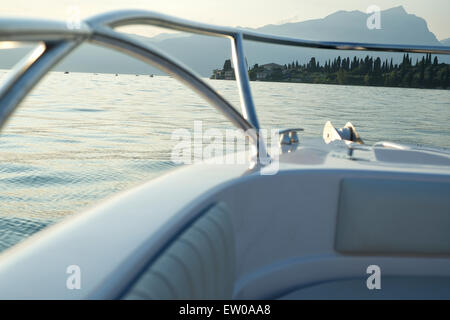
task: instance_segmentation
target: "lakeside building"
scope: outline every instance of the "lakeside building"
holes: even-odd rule
[[[217,69],[213,70],[213,74],[210,79],[223,80],[235,80],[235,72],[230,59],[229,59],[227,60],[226,60],[222,69]]]
[[[231,60],[226,60],[224,64],[224,69],[217,69],[213,70],[213,75],[209,78],[219,80],[235,80],[235,74],[234,70],[231,65]],[[269,77],[275,72],[283,69],[283,66],[275,63],[269,63],[257,67],[256,78],[255,80],[264,80]]]
[[[256,80],[263,80],[272,75],[275,71],[282,70],[283,68],[283,66],[275,63],[269,63],[257,67],[256,78]]]
[[[219,69],[215,69],[214,71],[213,69],[213,74],[211,77],[211,79],[220,80],[233,80],[237,79],[235,77],[234,69],[228,70]]]
[[[236,80],[235,72],[230,59],[226,60],[222,69],[217,69],[213,70],[213,74],[210,78],[210,79],[223,80]],[[245,59],[245,61],[248,71],[248,66],[247,59]],[[269,68],[271,68],[269,65],[276,65],[274,64],[269,64],[268,63]]]

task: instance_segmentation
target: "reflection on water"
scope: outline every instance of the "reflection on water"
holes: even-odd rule
[[[136,77],[132,75],[85,74],[79,73],[52,73],[36,88],[4,129],[0,138],[0,251],[35,232],[104,198],[142,182],[151,179],[176,166],[170,159],[171,148],[178,142],[170,140],[173,129],[184,128],[192,131],[195,120],[203,120],[203,130],[210,128],[228,129],[233,127],[220,114],[189,90],[169,77]],[[366,143],[387,140],[402,143],[417,144],[450,148],[450,129],[447,122],[450,117],[450,91],[276,83],[251,83],[262,126],[268,128],[303,127],[307,136],[321,136],[321,129],[328,119],[339,127],[351,120]],[[227,99],[237,106],[239,102],[235,83],[230,81],[210,81]]]

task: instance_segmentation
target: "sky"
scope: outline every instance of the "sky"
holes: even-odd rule
[[[388,0],[280,0],[273,1],[264,0],[128,0],[0,0],[0,16],[28,16],[65,20],[73,10],[74,7],[79,8],[81,18],[85,18],[91,15],[117,9],[146,9],[202,22],[228,26],[257,27],[269,24],[277,24],[321,18],[340,10],[359,10],[365,12],[369,6],[376,5],[383,10],[396,6],[403,5],[407,12],[423,18],[428,22],[428,27],[436,36],[440,40],[450,37],[450,21],[448,17],[450,12],[450,0],[406,0],[402,1]],[[130,31],[150,36],[163,32],[159,29],[152,29],[132,28]]]

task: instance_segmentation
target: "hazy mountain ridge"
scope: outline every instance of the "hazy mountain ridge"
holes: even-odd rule
[[[281,25],[267,25],[257,30],[266,33],[298,37],[311,40],[349,41],[358,42],[367,42],[401,44],[439,45],[439,42],[433,33],[429,31],[427,24],[425,20],[412,14],[408,14],[402,6],[381,11],[381,29],[376,29],[372,30],[368,29],[366,23],[369,15],[360,11],[339,11],[329,15],[322,19],[309,20],[304,22],[293,23],[289,23]]]
[[[381,29],[369,30],[365,24],[369,15],[360,11],[338,11],[323,18],[299,22],[294,22],[277,25],[268,25],[255,29],[249,29],[265,33],[315,40],[344,41],[404,44],[442,45],[429,29],[425,20],[413,14],[408,14],[403,7],[399,6],[381,12]],[[138,40],[158,48],[182,62],[204,76],[209,76],[213,69],[221,67],[225,59],[230,57],[230,43],[227,39],[196,35],[174,34],[162,34],[151,38],[135,36]],[[132,58],[127,57],[122,54],[105,49],[88,45],[83,45],[57,67],[56,70],[64,70],[86,72],[133,73],[139,74],[160,73],[158,70]],[[268,45],[251,42],[245,42],[246,55],[249,65],[273,62],[284,64],[297,60],[302,63],[314,56],[321,62],[339,56],[344,57],[357,55],[361,56],[370,55],[386,58],[393,55],[387,53],[351,52],[324,50]],[[0,58],[0,68],[4,68],[11,64],[11,60],[17,59],[17,53],[4,58],[3,52]],[[439,57],[441,61],[450,62],[449,57]],[[400,60],[402,55],[395,55],[396,62]]]

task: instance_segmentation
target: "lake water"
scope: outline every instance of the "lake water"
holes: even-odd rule
[[[224,129],[233,127],[225,118],[193,93],[170,77],[157,77],[126,75],[69,73],[50,73],[24,102],[3,130],[0,139],[0,252],[26,237],[113,194],[158,176],[177,165],[171,161],[171,148],[177,143],[170,139],[174,128],[185,128],[192,131],[196,120],[203,120],[203,129],[213,128]],[[320,136],[325,122],[330,119],[336,127],[342,127],[348,120],[353,123],[366,143],[387,140],[402,143],[450,148],[450,91],[366,87],[254,82],[252,88],[262,128],[303,127],[305,136]],[[208,81],[237,107],[239,102],[235,81]]]

